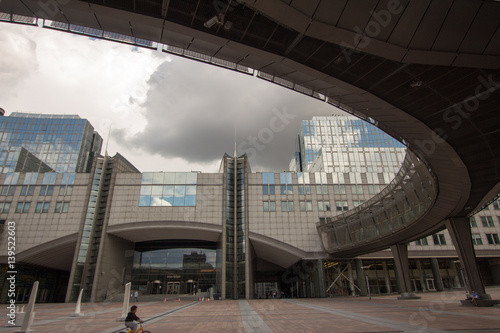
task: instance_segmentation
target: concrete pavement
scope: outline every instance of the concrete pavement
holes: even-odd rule
[[[465,298],[465,291],[455,291],[420,293],[421,300],[396,300],[397,295],[374,296],[370,301],[367,297],[345,297],[321,299],[231,300],[222,301],[200,302],[170,300],[166,302],[138,302],[138,316],[145,320],[146,329],[154,333],[175,332],[240,332],[244,333],[295,332],[299,333],[314,332],[500,332],[500,307],[481,308],[461,306],[459,301]],[[115,320],[121,315],[121,303],[83,303],[82,307],[83,317],[69,317],[75,311],[75,304],[35,304],[36,315],[32,329],[39,333],[60,332],[83,333],[89,332],[110,333],[118,331],[125,326]],[[500,286],[486,289],[496,299],[500,299]],[[20,329],[2,326],[0,332],[11,333]],[[5,319],[7,311],[6,305],[0,305],[0,313]]]

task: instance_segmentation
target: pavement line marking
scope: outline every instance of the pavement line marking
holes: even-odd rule
[[[245,333],[255,333],[259,332],[264,333],[271,333],[273,332],[265,322],[251,306],[247,300],[239,300],[239,305],[240,311]]]
[[[384,318],[379,318],[371,316],[359,314],[347,311],[329,308],[321,306],[305,303],[300,301],[288,299],[284,301],[294,304],[329,313],[338,315],[358,321],[362,321],[367,323],[390,328],[396,330],[406,332],[422,332],[441,333],[445,333],[446,331],[429,327],[406,324],[399,322],[394,321]]]
[[[70,315],[65,316],[52,319],[41,320],[37,320],[35,314],[35,318],[33,324],[30,326],[45,325],[70,319],[83,318],[89,318],[99,314],[107,313],[122,310],[122,306],[118,308],[114,308],[101,311],[89,312],[82,311],[81,316],[79,317],[73,317]],[[86,304],[86,309],[90,310],[90,308],[95,307],[100,307],[99,303],[88,303],[90,304]],[[145,303],[142,305],[149,305],[154,304],[159,302],[148,302],[150,303]]]
[[[434,309],[426,307],[422,307],[407,306],[388,304],[376,303],[376,306],[382,307],[403,309],[412,310],[421,312],[425,311],[432,312],[438,312],[441,314],[446,314],[458,316],[468,316],[474,318],[482,318],[487,319],[500,320],[499,316],[486,315],[480,314],[460,312],[456,312],[447,310]],[[444,304],[450,302],[444,301],[434,300],[436,301],[427,301],[433,304]],[[374,305],[374,302],[357,301],[356,304]],[[350,303],[352,302],[339,299],[335,301],[338,302]],[[411,300],[413,302],[426,301],[424,300]],[[457,304],[455,301],[450,303]]]
[[[184,310],[193,306],[195,306],[199,304],[199,302],[193,302],[186,305],[173,309],[167,311],[156,315],[147,319],[143,320],[147,327],[148,324],[154,323],[160,320],[164,317],[167,317],[176,313]],[[125,324],[124,324],[118,328],[109,329],[101,333],[116,333],[121,331],[125,331]]]

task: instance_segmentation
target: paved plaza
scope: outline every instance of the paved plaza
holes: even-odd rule
[[[419,294],[420,300],[397,300],[397,295],[375,296],[370,300],[366,297],[345,297],[322,299],[233,300],[204,302],[170,299],[165,302],[139,302],[138,316],[145,320],[146,328],[154,333],[177,332],[296,332],[300,333],[315,332],[500,332],[500,307],[462,307],[459,301],[465,298],[465,291],[448,291]],[[82,303],[83,317],[69,317],[75,310],[75,304],[60,304],[36,304],[36,318],[31,329],[38,333],[59,332],[92,332],[109,333],[118,332],[123,326],[115,320],[121,315],[121,303]],[[486,289],[494,299],[500,299],[500,287]],[[10,333],[20,329],[2,326],[0,332]],[[1,305],[1,315],[6,318],[6,305]]]

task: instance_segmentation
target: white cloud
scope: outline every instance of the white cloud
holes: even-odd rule
[[[22,33],[15,30],[0,33],[0,46],[2,51],[2,55],[0,58],[0,86],[1,90],[0,95],[4,100],[8,95],[16,94],[16,87],[22,82],[26,80],[37,70],[38,62],[35,55],[37,47],[36,43],[22,34]]]
[[[332,113],[334,109],[330,106],[260,79],[159,52],[40,28],[9,24],[0,24],[0,46],[2,53],[0,60],[0,106],[9,113],[16,111],[24,112],[77,114],[89,120],[96,130],[106,139],[112,126],[108,147],[109,155],[119,152],[141,171],[190,171],[217,172],[223,153],[232,154],[234,149],[234,128],[236,127],[239,148],[246,142],[246,150],[240,148],[239,152],[256,152],[251,169],[285,170],[292,156],[300,120]],[[279,130],[270,131],[277,111],[292,113],[296,117]],[[258,138],[257,146],[249,144],[253,138]]]

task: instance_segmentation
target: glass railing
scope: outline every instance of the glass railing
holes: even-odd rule
[[[432,206],[437,196],[437,180],[429,166],[421,159],[408,150],[401,168],[393,181],[378,194],[361,205],[340,215],[321,219],[317,224],[317,229],[320,235],[325,251],[334,252],[347,249],[362,243],[378,240],[418,221]]]

